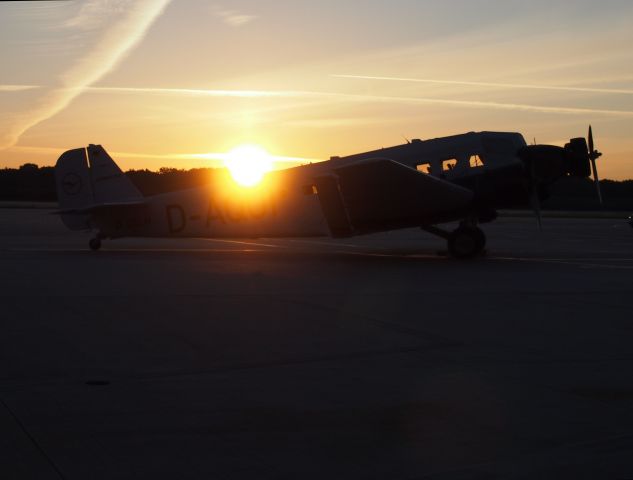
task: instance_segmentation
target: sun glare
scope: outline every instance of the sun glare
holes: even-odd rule
[[[265,174],[272,170],[273,166],[272,158],[268,152],[261,147],[256,145],[241,145],[231,150],[227,155],[225,160],[225,164],[234,180],[240,185],[247,187],[255,186],[259,183]]]

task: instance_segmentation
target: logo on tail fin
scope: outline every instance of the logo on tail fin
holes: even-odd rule
[[[64,192],[68,195],[76,195],[81,192],[82,186],[82,180],[80,176],[75,173],[71,172],[63,176],[62,183],[62,188]]]

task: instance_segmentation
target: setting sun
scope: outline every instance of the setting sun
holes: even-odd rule
[[[268,152],[260,146],[254,145],[242,145],[231,150],[226,157],[225,164],[234,179],[238,184],[248,187],[254,186],[259,183],[265,174],[272,170],[273,166],[272,158]]]

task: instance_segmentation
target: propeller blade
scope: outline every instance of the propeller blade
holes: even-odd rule
[[[535,185],[531,193],[530,198],[530,202],[535,214],[539,231],[542,231],[542,221],[540,204],[540,200],[538,194],[538,190]]]
[[[603,205],[603,201],[602,197],[600,184],[599,181],[595,158],[591,157],[591,162],[593,173],[594,181],[596,188],[600,205],[602,206]]]
[[[542,231],[542,224],[540,204],[540,199],[538,193],[538,181],[536,173],[536,164],[533,158],[529,165],[530,179],[530,196],[529,200],[536,217],[539,231]]]
[[[588,140],[589,158],[591,162],[592,170],[597,193],[598,195],[599,203],[602,207],[603,202],[601,190],[596,163],[596,159],[598,159],[602,154],[594,149],[594,142],[592,128],[589,124],[588,136]]]

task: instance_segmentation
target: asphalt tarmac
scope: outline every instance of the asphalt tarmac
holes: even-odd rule
[[[504,218],[484,228],[488,236],[488,255],[472,261],[458,261],[439,254],[445,242],[417,229],[341,240],[311,239],[208,240],[127,239],[105,242],[101,252],[87,250],[88,236],[66,231],[57,217],[43,210],[0,209],[0,479],[308,479],[633,478],[633,232],[624,219],[545,219],[542,233],[532,218]]]

